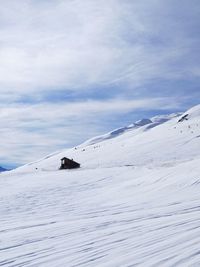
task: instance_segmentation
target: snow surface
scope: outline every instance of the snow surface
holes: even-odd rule
[[[149,123],[137,126],[128,127],[111,138],[107,138],[110,134],[90,140],[75,148],[55,153],[35,162],[28,164],[13,171],[0,174],[0,266],[19,267],[53,267],[62,266],[73,267],[77,266],[90,267],[130,267],[134,266],[149,267],[172,267],[176,266],[195,267],[200,266],[200,127],[200,104],[178,117],[174,114],[170,116],[151,118]],[[60,160],[64,155],[81,163],[81,169],[58,171]],[[179,118],[187,114],[188,119],[178,123]]]

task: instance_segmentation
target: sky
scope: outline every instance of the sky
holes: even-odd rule
[[[0,166],[15,167],[38,159],[50,153],[77,145],[89,138],[105,133],[115,128],[130,124],[138,119],[151,117],[155,115],[183,111],[199,103],[200,95],[200,0],[194,0],[63,0],[0,0],[0,136],[1,140],[0,159]]]

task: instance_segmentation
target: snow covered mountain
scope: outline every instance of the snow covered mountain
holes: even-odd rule
[[[0,266],[53,267],[62,266],[73,267],[77,266],[90,267],[128,267],[132,266],[151,267],[191,267],[200,266],[200,196],[200,104],[182,114],[173,114],[169,116],[159,116],[149,119],[145,119],[101,136],[91,139],[79,146],[56,153],[7,173],[1,174],[0,179],[0,231],[1,235],[0,250]],[[58,170],[61,158],[66,156],[73,159],[81,164],[81,168],[72,170]]]
[[[199,144],[200,125],[198,124],[199,116],[195,112],[196,109],[200,109],[199,106],[190,110],[184,114],[174,114],[154,117],[150,119],[144,119],[133,124],[113,131],[105,135],[96,137],[87,141],[81,145],[64,151],[55,153],[37,161],[26,165],[18,169],[18,171],[37,171],[41,170],[52,171],[58,170],[60,163],[60,159],[66,156],[73,159],[81,164],[82,169],[92,169],[100,167],[134,166],[160,166],[168,164],[172,165],[176,162],[184,162],[194,157],[200,155],[196,145]],[[184,117],[187,113],[189,119],[179,122],[180,118]]]
[[[6,169],[0,166],[0,172],[2,172],[6,171]]]

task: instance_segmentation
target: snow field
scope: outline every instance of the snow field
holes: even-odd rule
[[[72,267],[136,267],[195,267],[200,266],[200,156],[199,152],[200,144],[200,107],[197,106],[187,112],[189,119],[177,124],[178,118],[174,117],[170,120],[152,128],[146,125],[126,131],[114,138],[104,139],[93,145],[87,143],[72,149],[56,153],[38,161],[24,166],[14,171],[0,174],[0,266],[13,267],[59,267],[63,266]],[[60,160],[64,156],[69,156],[81,163],[82,168],[69,171],[58,171]]]

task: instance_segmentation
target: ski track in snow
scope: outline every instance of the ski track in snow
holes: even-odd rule
[[[79,171],[64,176],[57,172],[46,175],[46,173],[23,175],[0,180],[1,187],[6,191],[5,185],[11,190],[9,194],[2,193],[1,197],[0,260],[0,266],[18,267],[28,266],[120,266],[200,266],[200,202],[199,198],[200,178],[198,170],[194,168],[198,162],[187,163],[193,178],[189,182],[185,173],[177,180],[176,174],[183,166],[168,168],[167,172],[161,168],[151,170],[147,168],[142,168],[142,179],[140,178],[141,168],[132,168],[128,167],[111,169],[87,170]],[[31,179],[31,184],[27,183],[27,179]]]
[[[91,146],[81,147],[76,150],[72,149],[61,153],[57,153],[12,172],[0,174],[0,266],[11,267],[133,267],[200,267],[200,158],[199,153],[200,141],[198,137],[200,133],[198,126],[200,115],[200,107],[188,112],[188,120],[177,124],[177,118],[149,130],[143,128],[130,131],[114,139],[104,141],[95,147]],[[73,157],[78,157],[83,164],[81,169],[69,171],[57,171],[57,160],[66,153],[71,153]],[[36,172],[35,167],[40,168]]]

